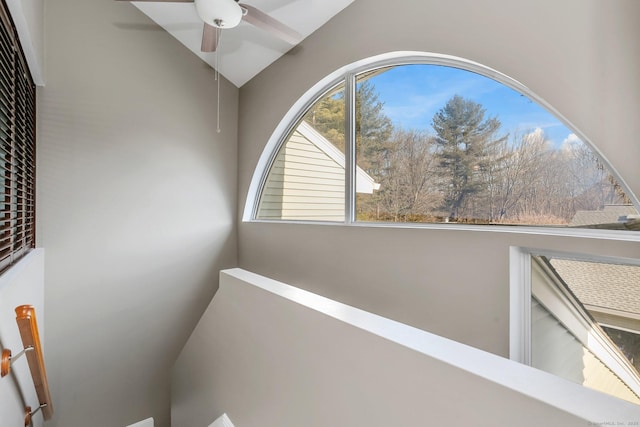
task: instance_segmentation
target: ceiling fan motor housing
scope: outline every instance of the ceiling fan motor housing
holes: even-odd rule
[[[236,1],[232,0],[195,0],[194,2],[196,7],[197,13],[204,22],[214,27],[227,29],[228,28],[232,28],[238,25],[242,19],[243,15],[242,9]]]

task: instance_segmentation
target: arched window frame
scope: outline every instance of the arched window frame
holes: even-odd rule
[[[520,82],[494,69],[470,60],[455,56],[435,53],[411,51],[397,51],[371,57],[347,65],[331,73],[307,90],[287,112],[270,137],[260,157],[251,181],[243,213],[243,221],[262,222],[277,222],[322,224],[322,221],[284,220],[266,220],[256,218],[261,194],[270,170],[280,149],[306,112],[315,102],[339,84],[344,83],[345,105],[345,222],[326,222],[326,224],[364,225],[368,226],[458,229],[560,235],[585,236],[640,241],[633,233],[611,230],[565,229],[520,225],[516,227],[495,225],[489,227],[485,225],[416,223],[375,223],[355,221],[355,105],[356,79],[359,74],[386,67],[418,64],[447,66],[475,73],[496,81],[526,96],[548,111],[592,149],[618,182],[636,209],[640,212],[640,202],[623,179],[598,148],[574,125],[547,102]]]

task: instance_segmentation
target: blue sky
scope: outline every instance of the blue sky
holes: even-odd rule
[[[487,109],[487,116],[497,116],[502,123],[502,133],[528,133],[540,127],[548,138],[558,147],[572,132],[553,116],[535,102],[504,85],[486,77],[471,72],[450,67],[417,64],[413,65],[395,67],[370,79],[379,94],[380,101],[384,102],[384,113],[399,127],[417,129],[425,129],[432,132],[431,123],[432,117],[452,97],[457,94],[481,104]]]

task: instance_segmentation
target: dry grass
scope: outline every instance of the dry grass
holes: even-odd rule
[[[447,217],[441,216],[419,214],[395,215],[388,213],[381,213],[377,214],[366,212],[359,212],[357,216],[357,221],[372,222],[386,222],[409,223],[452,223],[482,225],[534,225],[541,226],[545,225],[566,226],[568,222],[563,218],[550,215],[521,215],[515,218],[491,221],[485,218],[458,218],[447,221]]]

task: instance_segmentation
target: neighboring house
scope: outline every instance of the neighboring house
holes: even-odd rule
[[[344,221],[345,185],[345,154],[325,138],[306,121],[302,121],[279,151],[275,159],[265,185],[257,217],[261,219],[289,219],[327,221]],[[381,186],[361,168],[356,167],[356,192],[371,194]]]
[[[575,213],[569,224],[570,227],[588,227],[599,228],[640,230],[640,216],[634,205],[605,205],[602,210],[580,210]]]
[[[531,365],[594,389],[640,404],[640,376],[630,360],[603,330],[601,326],[613,327],[639,334],[640,304],[638,293],[640,286],[640,266],[580,261],[557,258],[538,258],[532,264],[532,287],[531,328],[532,332],[531,355]]]
[[[551,265],[588,312],[598,323],[617,328],[628,330],[640,334],[640,274],[640,266],[597,262],[577,261],[555,258],[550,261]]]

